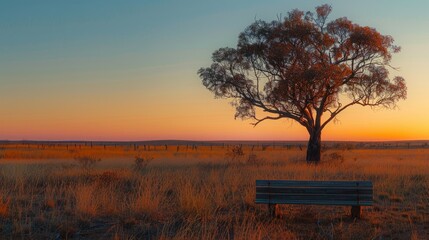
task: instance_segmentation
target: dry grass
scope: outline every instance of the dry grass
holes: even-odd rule
[[[227,153],[231,150],[221,146],[192,148],[169,146],[167,151],[163,146],[150,150],[134,149],[129,146],[107,147],[99,146],[68,149],[64,146],[59,147],[30,145],[4,145],[0,162],[0,236],[9,239],[97,239],[101,238],[132,239],[429,239],[429,149],[331,149],[324,153],[325,161],[318,166],[308,165],[303,161],[305,151],[295,147],[291,148],[281,147],[261,149],[243,146],[244,156],[231,160]],[[331,206],[305,206],[281,205],[282,216],[278,219],[269,219],[266,206],[254,204],[256,179],[357,180],[371,180],[374,184],[374,206],[363,208],[363,219],[355,221],[349,218],[349,207]],[[102,158],[90,169],[84,169],[74,159],[75,155]],[[149,165],[136,171],[135,156],[149,156],[154,158]]]

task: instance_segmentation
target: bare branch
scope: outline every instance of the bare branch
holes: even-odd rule
[[[259,123],[260,123],[266,120],[277,120],[283,118],[280,114],[279,116],[275,117],[267,116],[261,119],[259,119],[255,117],[253,118],[257,121],[253,123],[250,124],[254,125],[255,128]]]

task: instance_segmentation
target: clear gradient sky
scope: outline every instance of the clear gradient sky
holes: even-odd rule
[[[216,140],[306,140],[308,136],[303,127],[290,121],[267,121],[254,128],[249,121],[234,120],[234,110],[226,100],[214,99],[213,95],[203,87],[196,73],[199,68],[211,64],[211,52],[223,46],[235,47],[239,33],[256,19],[270,20],[295,8],[313,11],[315,6],[325,3],[331,4],[333,8],[331,19],[344,16],[359,24],[374,27],[383,34],[392,35],[396,43],[402,47],[402,52],[393,56],[392,64],[400,69],[390,73],[405,77],[408,87],[408,100],[399,102],[397,110],[375,110],[360,107],[350,108],[339,117],[340,122],[328,126],[323,133],[323,140],[396,140],[429,139],[429,24],[429,1],[368,1],[292,1],[228,0],[206,1],[197,0],[165,1],[161,0],[119,1],[114,0],[26,1],[17,0],[0,2],[0,139],[19,140],[140,140],[163,139]]]

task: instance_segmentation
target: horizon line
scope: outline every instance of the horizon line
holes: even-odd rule
[[[80,142],[113,143],[129,143],[150,142],[209,142],[308,142],[308,140],[241,140],[237,139],[231,140],[203,140],[181,139],[163,139],[141,140],[87,140],[83,139],[79,140],[42,140],[28,139],[14,140],[0,139],[0,143],[4,143],[7,142],[12,143],[17,142],[15,143],[24,142],[36,142],[59,143],[69,143],[71,142],[76,143]],[[429,139],[423,139],[401,140],[334,140],[328,139],[330,140],[322,140],[322,142],[357,142],[355,143],[362,142],[422,142],[429,141]]]

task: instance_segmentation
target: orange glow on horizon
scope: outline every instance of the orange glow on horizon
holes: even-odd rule
[[[289,120],[266,121],[254,128],[249,121],[233,120],[234,109],[223,101],[209,99],[206,103],[195,105],[187,111],[170,109],[167,105],[156,110],[149,105],[140,107],[149,111],[141,112],[135,111],[140,103],[131,104],[127,107],[117,106],[121,109],[107,108],[111,111],[97,111],[92,108],[80,108],[88,113],[80,115],[71,112],[67,115],[58,110],[57,118],[52,118],[48,121],[43,117],[29,115],[18,118],[7,116],[2,119],[0,139],[11,140],[92,140],[115,141],[162,140],[168,139],[187,140],[308,140],[308,134],[302,126]],[[406,128],[402,127],[408,122],[406,118],[389,121],[384,120],[402,114],[398,110],[386,110],[374,111],[370,109],[357,108],[341,116],[338,123],[331,123],[324,129],[321,140],[362,141],[420,140],[425,140],[429,134],[429,130],[420,128],[425,125],[421,123]],[[208,105],[213,112],[211,115],[197,114],[204,111]],[[182,100],[182,105],[188,104],[188,100]],[[113,112],[121,112],[116,116]],[[360,116],[366,116],[363,120]]]

